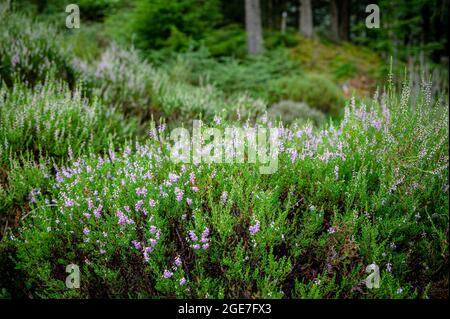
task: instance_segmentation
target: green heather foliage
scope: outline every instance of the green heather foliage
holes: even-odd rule
[[[0,30],[0,84],[3,82],[10,87],[14,85],[15,80],[19,79],[24,82],[33,85],[44,80],[48,73],[55,74],[57,77],[65,80],[72,86],[76,79],[77,73],[71,63],[71,58],[58,42],[59,37],[55,28],[43,23],[38,22],[34,22],[29,18],[17,13],[13,13],[4,7],[0,6],[0,20],[2,23]]]
[[[11,90],[4,87],[0,87],[0,163],[8,162],[11,157],[30,152],[37,154],[49,155],[57,158],[66,157],[69,146],[74,154],[78,154],[85,148],[92,148],[98,151],[108,146],[109,140],[114,139],[119,141],[123,140],[124,136],[130,125],[123,125],[120,114],[114,112],[113,108],[106,108],[95,99],[89,103],[80,95],[79,91],[70,91],[67,85],[54,79],[49,79],[41,84],[37,84],[32,90],[23,84],[17,82]]]
[[[399,95],[392,92],[375,97],[366,104],[351,102],[345,109],[344,119],[338,125],[331,123],[322,130],[313,129],[311,125],[287,127],[261,119],[260,126],[279,127],[280,147],[278,170],[272,175],[259,174],[260,164],[176,164],[169,159],[168,132],[161,127],[145,142],[102,154],[86,154],[74,159],[66,166],[58,168],[47,194],[35,194],[30,215],[25,218],[17,237],[11,236],[8,243],[16,249],[17,267],[25,282],[25,292],[35,297],[133,297],[320,298],[401,298],[434,296],[439,290],[433,283],[448,281],[448,267],[441,267],[448,262],[448,105],[438,105],[431,101],[426,86],[416,105],[411,105],[408,85]],[[381,288],[369,290],[364,284],[365,267],[374,262],[380,266]],[[65,289],[65,267],[71,263],[79,264],[81,272],[81,288]],[[216,119],[217,127],[224,128],[234,123]]]
[[[189,82],[186,70],[176,65],[165,71],[154,67],[140,58],[136,50],[125,50],[113,45],[104,52],[99,61],[89,64],[79,60],[77,64],[82,71],[85,81],[91,89],[91,95],[100,97],[106,105],[115,106],[125,114],[137,116],[140,121],[148,120],[152,116],[156,118],[163,117],[169,121],[178,121],[201,116],[208,118],[212,118],[214,114],[227,110],[240,109],[243,115],[262,113],[266,107],[264,102],[250,97],[243,93],[226,98],[221,90],[211,85],[194,85]]]

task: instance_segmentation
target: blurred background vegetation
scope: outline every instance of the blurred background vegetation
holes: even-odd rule
[[[252,96],[266,99],[273,104],[281,99],[300,100],[325,111],[336,109],[341,102],[338,92],[347,97],[354,93],[364,96],[374,91],[377,80],[385,78],[389,70],[391,57],[395,74],[402,74],[408,67],[410,80],[418,85],[426,74],[432,77],[436,92],[448,88],[448,0],[390,0],[368,1],[332,0],[181,0],[174,1],[156,0],[77,0],[81,14],[81,29],[64,29],[66,1],[57,0],[19,0],[12,3],[18,11],[27,11],[39,19],[53,21],[70,39],[67,43],[78,57],[86,61],[98,59],[103,49],[113,42],[125,47],[133,46],[139,50],[141,56],[155,65],[169,67],[176,71],[175,75],[192,84],[212,82],[226,93],[245,91]],[[246,14],[246,3],[256,5],[262,40],[260,54],[249,54],[247,45],[251,24],[246,26],[246,17],[251,19],[252,15]],[[367,15],[366,7],[369,3],[376,3],[380,9],[380,28],[368,29],[365,24]],[[311,83],[319,84],[317,91],[328,96],[322,98],[310,91]],[[300,17],[312,17],[310,22]],[[303,92],[310,92],[306,98]]]

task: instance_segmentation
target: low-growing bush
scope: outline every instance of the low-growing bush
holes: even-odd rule
[[[335,84],[326,77],[312,74],[313,75],[297,76],[289,76],[276,79],[270,82],[268,89],[270,93],[270,99],[275,102],[282,99],[287,100],[291,100],[299,102],[304,101],[311,107],[319,110],[325,113],[336,115],[342,110],[345,102],[343,95]]]
[[[4,82],[7,86],[12,87],[17,79],[30,85],[44,81],[47,75],[50,73],[61,79],[65,80],[72,87],[74,86],[77,78],[77,70],[72,66],[71,58],[67,51],[63,49],[58,41],[60,38],[56,29],[45,23],[34,21],[30,18],[21,14],[12,12],[6,7],[0,7],[0,18],[2,25],[0,32],[0,83]]]
[[[370,104],[357,106],[354,100],[345,108],[345,115],[340,125],[331,124],[322,130],[314,130],[310,125],[286,127],[262,120],[258,126],[278,127],[279,136],[278,169],[271,175],[260,174],[261,162],[237,164],[175,163],[170,157],[167,132],[162,125],[146,143],[99,155],[91,154],[74,158],[69,165],[58,168],[49,194],[36,195],[32,213],[24,219],[22,226],[8,242],[14,247],[18,270],[25,279],[23,286],[26,294],[41,298],[68,297],[108,297],[283,298],[400,298],[433,296],[440,283],[448,279],[448,106],[433,105],[425,93],[417,106],[410,106],[409,91],[406,86],[400,97],[392,93],[375,98]],[[381,288],[369,290],[364,284],[365,267],[373,262],[380,266]],[[80,290],[65,288],[66,268],[70,263],[80,266],[81,280]],[[233,124],[216,118],[214,126],[221,129]]]
[[[49,79],[32,89],[23,84],[16,82],[13,88],[9,90],[5,87],[0,87],[0,163],[8,162],[13,157],[31,152],[38,158],[39,154],[56,158],[66,157],[69,146],[74,154],[78,154],[85,148],[90,148],[99,151],[107,147],[111,140],[123,141],[128,130],[133,127],[131,120],[128,125],[122,121],[122,117],[111,107],[107,108],[94,99],[89,102],[81,97],[80,91],[71,91],[65,83],[53,79]]]
[[[273,119],[281,119],[282,122],[286,123],[291,124],[295,122],[300,123],[310,120],[317,126],[323,124],[326,118],[325,114],[316,109],[311,108],[304,102],[295,102],[287,100],[283,100],[271,106],[268,110],[268,115]]]

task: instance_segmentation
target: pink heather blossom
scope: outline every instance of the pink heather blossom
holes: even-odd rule
[[[88,219],[91,217],[91,214],[87,213],[82,214]]]
[[[192,199],[188,198],[186,200],[187,205],[191,206],[193,202]]]
[[[143,251],[144,258],[145,262],[148,262],[150,258],[149,259],[149,254],[152,252],[153,248],[151,247],[145,247]]]
[[[198,239],[198,238],[195,233],[194,231],[190,231],[189,234],[190,240],[193,241],[197,241]]]
[[[156,240],[152,238],[148,241],[150,241],[151,247],[155,247],[157,243],[157,240]]]
[[[139,195],[144,195],[144,197],[147,193],[147,189],[145,188],[137,188],[136,190],[136,194]]]
[[[193,192],[198,192],[199,190],[200,189],[196,186],[192,186],[191,188]]]
[[[127,219],[125,215],[120,211],[119,210],[116,212],[116,216],[119,220],[118,219],[118,224],[122,225],[122,226],[126,225],[127,221]]]
[[[176,257],[174,262],[177,267],[180,267],[182,265],[182,261],[180,257],[178,256]]]
[[[190,175],[189,180],[191,184],[195,184],[195,173],[194,172],[190,173]]]
[[[144,174],[143,178],[144,180],[147,179],[151,180],[153,178],[153,174],[149,171],[145,174]]]
[[[182,286],[186,283],[186,279],[184,277],[180,279],[180,286]]]
[[[187,214],[183,214],[181,217],[182,219],[186,219],[187,218]]]
[[[223,204],[226,204],[228,197],[228,193],[225,191],[224,191],[221,196],[221,201],[222,199]]]
[[[336,232],[336,228],[335,227],[331,227],[328,229],[328,233],[330,234],[334,234]]]
[[[153,235],[154,234],[157,232],[157,227],[153,225],[151,225],[150,227],[150,231]]]
[[[140,250],[141,248],[141,243],[135,240],[133,240],[132,243],[134,245],[135,249]]]
[[[256,220],[256,224],[252,226],[249,227],[249,231],[252,236],[254,236],[258,231],[259,233],[260,228],[260,224],[259,220]]]
[[[87,203],[89,211],[90,210],[94,207],[93,202],[90,198],[87,198]]]
[[[183,192],[180,188],[176,187],[174,191],[174,192],[176,196],[176,199],[179,203],[183,198]]]
[[[141,209],[143,204],[144,204],[143,200],[140,200],[136,203],[135,208],[136,211],[140,211]]]
[[[166,269],[165,271],[164,269],[163,277],[167,279],[172,277],[173,273]]]
[[[205,228],[202,234],[202,242],[206,242],[203,240],[207,240],[210,233],[210,232],[209,228]]]
[[[103,207],[102,205],[99,205],[97,209],[94,212],[94,214],[97,219],[101,217],[101,214]]]
[[[173,173],[169,173],[169,181],[173,183],[176,183],[178,181],[179,177],[179,176]]]

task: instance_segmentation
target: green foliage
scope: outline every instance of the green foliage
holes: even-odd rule
[[[49,37],[50,34],[54,35],[57,34],[54,28],[39,22],[34,22],[21,14],[14,13],[5,7],[0,12],[0,19],[2,22],[2,27],[0,31],[0,71],[0,81],[11,87],[16,79],[28,84],[33,85],[44,80],[48,73],[51,73],[73,85],[76,78],[76,71],[71,63],[71,59],[67,51],[63,50],[58,42],[59,38],[58,35]]]
[[[121,124],[121,116],[111,108],[107,109],[95,100],[89,104],[80,95],[79,91],[70,91],[66,84],[50,79],[32,89],[28,88],[23,84],[17,82],[12,90],[8,90],[4,87],[0,88],[0,162],[4,163],[18,155],[28,153],[48,155],[57,158],[65,157],[69,146],[76,155],[87,147],[97,151],[107,146],[110,139],[123,139],[124,135],[129,127]]]
[[[136,46],[142,49],[160,49],[168,45],[171,49],[180,49],[185,47],[189,38],[196,40],[209,31],[220,18],[220,12],[218,8],[218,1],[214,0],[210,1],[190,0],[165,1],[159,0],[140,0],[136,2],[135,7],[129,21],[131,30],[136,36]]]
[[[176,164],[170,157],[168,133],[161,128],[146,142],[101,155],[84,155],[59,168],[48,194],[36,195],[33,210],[10,243],[16,250],[17,268],[24,273],[26,291],[36,297],[138,297],[241,298],[406,298],[425,297],[435,292],[430,288],[436,280],[448,280],[448,270],[441,266],[448,258],[448,112],[431,101],[425,86],[416,106],[412,108],[407,86],[400,95],[392,92],[358,106],[354,100],[346,107],[344,119],[336,128],[332,122],[322,130],[313,130],[310,125],[283,128],[280,138],[283,148],[278,157],[278,170],[270,176],[259,174],[262,162],[239,164]],[[65,266],[70,263],[79,264],[83,275],[80,290],[67,290],[64,286]],[[365,266],[375,261],[380,267],[382,281],[380,290],[369,290],[363,283]],[[235,122],[224,121],[215,126],[222,129]],[[266,122],[263,118],[258,124],[264,127]]]
[[[333,82],[321,75],[310,75],[302,77],[296,76],[284,77],[272,81],[269,87],[270,96],[273,101],[281,100],[281,99],[306,102],[309,105],[323,112],[337,115],[344,105],[344,99],[342,94]]]

